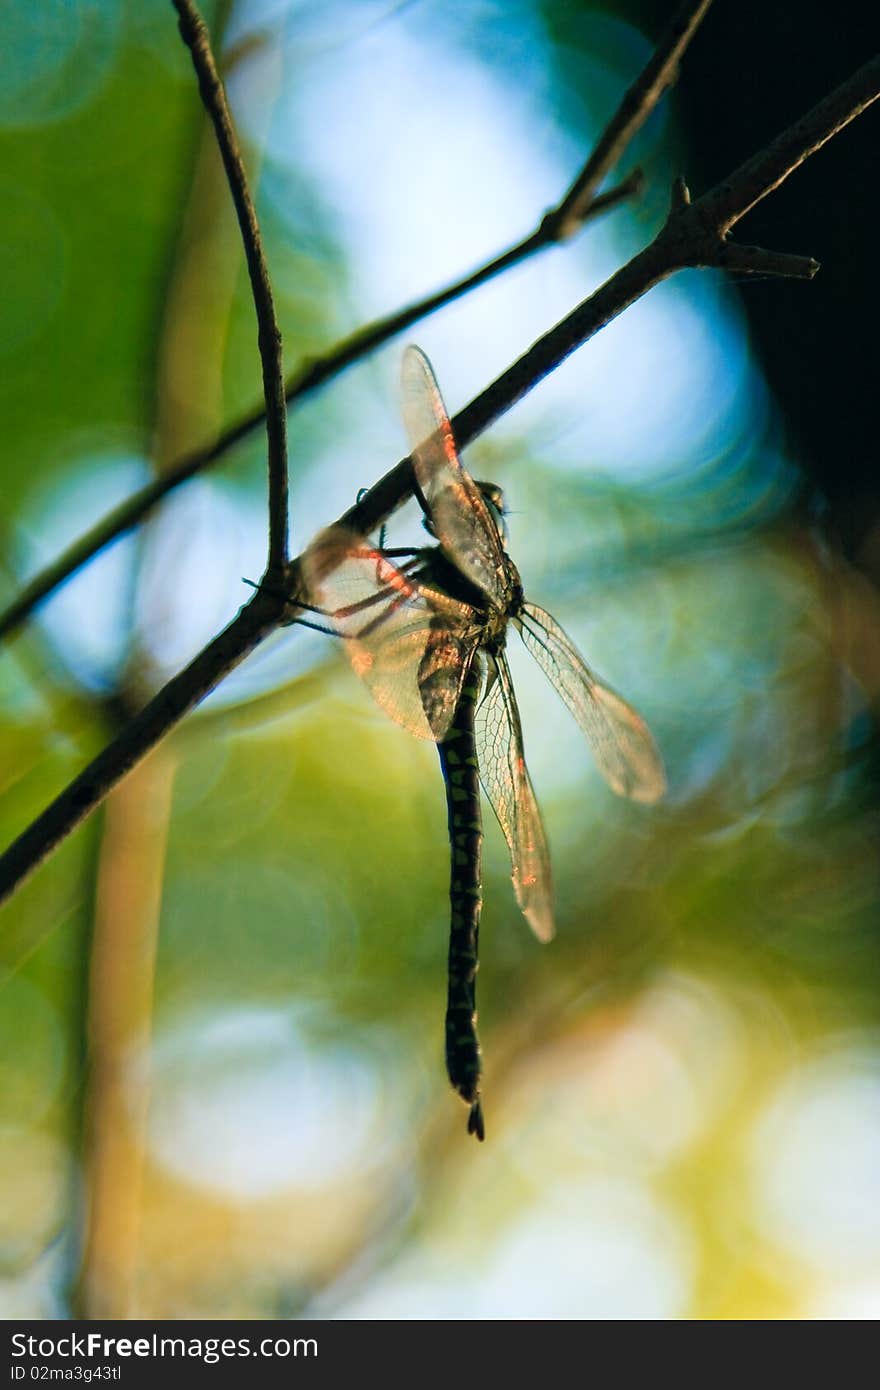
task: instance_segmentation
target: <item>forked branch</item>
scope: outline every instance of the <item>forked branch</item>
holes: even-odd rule
[[[573,352],[651,287],[683,267],[721,266],[732,252],[726,233],[754,204],[780,184],[804,160],[880,96],[880,57],[873,59],[787,131],[703,197],[691,203],[683,184],[677,186],[668,220],[655,240],[541,339],[453,420],[458,446],[463,448]],[[20,883],[131,768],[260,641],[297,612],[299,566],[295,563],[289,570],[288,597],[263,587],[223,632],[182,673],[175,677],[0,858],[0,900],[9,896]],[[384,476],[339,522],[363,532],[374,530],[412,491],[411,465],[407,458]],[[764,274],[793,274],[809,278],[819,267],[810,259],[739,247],[751,270]]]
[[[880,55],[871,60],[796,123],[694,203],[683,181],[675,183],[669,217],[657,238],[537,342],[451,421],[459,449],[463,449],[574,351],[652,287],[684,267],[728,267],[759,274],[812,278],[820,268],[813,258],[741,246],[726,239],[730,228],[818,149],[880,97]],[[381,524],[411,492],[411,473],[408,458],[394,467],[345,514],[341,524],[366,533]]]
[[[287,379],[285,397],[291,403],[303,398],[412,325],[545,248],[569,239],[591,220],[638,193],[644,181],[639,169],[605,192],[597,191],[677,76],[681,59],[712,0],[684,0],[657,45],[650,59],[626,93],[584,166],[558,204],[546,213],[534,231],[462,279],[398,311],[361,328],[323,356],[306,361]],[[43,600],[112,541],[136,525],[171,491],[212,465],[261,425],[267,415],[260,407],[226,429],[213,444],[183,457],[110,513],[30,581],[0,615],[0,639],[14,632]]]

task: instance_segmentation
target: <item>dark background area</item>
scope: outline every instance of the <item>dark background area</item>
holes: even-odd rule
[[[830,507],[823,524],[839,536],[846,555],[864,566],[875,581],[880,577],[880,546],[873,536],[878,514],[877,437],[878,346],[877,226],[880,215],[880,110],[875,106],[813,156],[775,195],[764,200],[734,231],[737,239],[770,248],[815,256],[822,268],[812,284],[769,282],[741,288],[742,298],[767,378],[780,403],[800,466]],[[880,32],[876,7],[848,2],[830,6],[807,0],[803,4],[714,4],[685,59],[685,74],[675,98],[687,127],[691,163],[685,172],[694,193],[704,190],[751,155],[855,71],[877,49]],[[663,21],[664,6],[653,4],[644,9],[656,33]]]

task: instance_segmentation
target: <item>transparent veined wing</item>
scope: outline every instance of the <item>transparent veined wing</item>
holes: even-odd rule
[[[477,643],[469,607],[420,582],[410,566],[397,567],[360,535],[340,527],[331,527],[317,535],[303,558],[303,571],[311,602],[330,618],[342,638],[354,671],[364,680],[378,704],[392,719],[418,737],[440,742],[447,734]]]
[[[512,866],[512,877],[518,903],[535,934],[542,941],[548,941],[554,935],[552,878],[549,853],[541,817],[524,758],[521,726],[509,669],[503,652],[487,656],[488,671],[486,691],[475,714],[475,729],[481,780],[509,847]]]
[[[601,681],[587,666],[572,642],[552,616],[536,605],[525,602],[517,621],[524,642],[568,707],[591,745],[599,770],[616,793],[644,803],[654,802],[662,796],[667,787],[662,760],[646,723],[633,707]]]
[[[431,365],[421,350],[411,344],[404,352],[401,376],[403,416],[411,447],[414,473],[437,538],[446,553],[464,575],[501,607],[505,603],[507,561],[497,526],[478,487],[460,462],[448,416]]]

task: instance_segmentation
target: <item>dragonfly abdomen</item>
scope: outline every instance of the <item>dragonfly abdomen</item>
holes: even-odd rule
[[[450,891],[451,920],[448,965],[448,997],[445,1029],[447,1070],[452,1086],[471,1107],[468,1129],[480,1139],[484,1138],[480,1098],[481,1056],[476,1024],[476,985],[479,927],[482,901],[481,878],[481,856],[482,836],[479,771],[474,734],[474,713],[480,691],[481,675],[479,659],[475,657],[461,692],[455,714],[447,736],[438,746],[446,788],[451,858]]]

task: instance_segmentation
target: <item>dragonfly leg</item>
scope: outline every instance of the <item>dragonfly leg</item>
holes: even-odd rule
[[[310,629],[318,632],[324,635],[338,638],[342,635],[338,633],[333,629],[321,625],[304,618],[293,618],[284,626],[295,625],[305,626]]]

